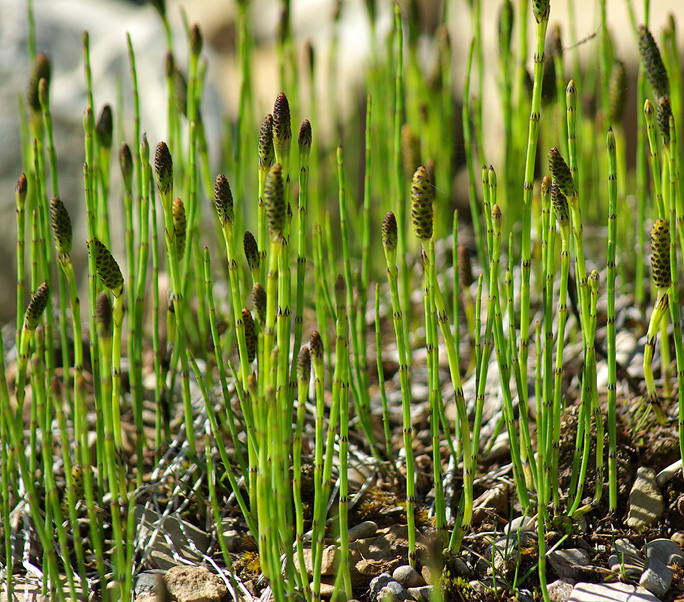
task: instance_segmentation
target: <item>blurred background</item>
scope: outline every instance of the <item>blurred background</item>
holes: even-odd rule
[[[133,142],[127,33],[135,51],[140,88],[142,131],[146,132],[152,149],[166,136],[165,36],[158,13],[150,3],[121,0],[35,0],[33,4],[37,51],[49,54],[52,64],[51,102],[60,179],[60,193],[74,220],[74,240],[86,240],[82,169],[84,159],[82,118],[86,103],[82,34],[87,30],[89,34],[96,116],[105,103],[123,107],[122,133],[125,140]],[[361,149],[366,92],[363,83],[371,49],[371,32],[368,16],[369,3],[377,10],[375,37],[379,57],[385,56],[392,27],[393,2],[382,0],[292,0],[290,20],[302,74],[308,74],[311,53],[315,57],[316,71],[313,94],[322,118],[313,125],[316,144],[335,146],[353,139],[352,148]],[[24,101],[31,68],[28,50],[28,9],[26,0],[0,0],[0,191],[0,292],[0,314],[3,324],[13,320],[16,294],[16,234],[14,188],[21,171],[20,105]],[[229,0],[168,0],[167,13],[180,53],[176,62],[186,65],[183,11],[189,24],[198,23],[204,35],[204,52],[208,65],[202,109],[214,174],[223,170],[225,133],[237,119],[239,80],[236,51],[238,30],[236,2]],[[403,14],[412,14],[425,62],[429,64],[435,53],[434,30],[446,5],[451,41],[452,80],[455,103],[461,98],[471,26],[468,0],[416,0],[401,2]],[[256,109],[254,135],[280,89],[275,47],[283,10],[282,0],[254,0],[247,3],[255,46],[252,71]],[[496,78],[497,18],[501,0],[482,0],[483,42],[485,62],[484,107],[488,160],[496,165],[504,150],[496,145],[502,123]],[[569,31],[567,1],[552,0],[551,23],[560,22],[565,52],[570,52],[574,38],[581,61],[599,52],[599,1],[577,3],[574,32]],[[624,0],[609,0],[606,7],[616,55],[626,63],[629,76],[629,115],[636,111],[634,86],[638,59],[636,41]],[[680,28],[684,23],[684,3],[661,0],[651,3],[650,28],[657,40],[671,12]],[[467,206],[465,177],[458,173],[458,150],[455,168],[454,204]],[[307,93],[301,94],[297,117],[306,118],[310,94],[308,75],[295,80]],[[85,244],[74,247],[74,263],[83,266],[86,257]],[[528,27],[531,71],[534,28],[530,11]],[[635,4],[636,21],[643,22],[643,6]],[[625,124],[628,138],[633,137],[634,122]],[[119,220],[116,207],[112,211],[115,230]],[[115,136],[115,149],[121,141]]]

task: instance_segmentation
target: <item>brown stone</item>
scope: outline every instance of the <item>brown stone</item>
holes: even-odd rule
[[[176,566],[167,571],[165,578],[169,591],[173,598],[179,602],[221,602],[226,596],[228,592],[226,585],[221,578],[202,566]]]

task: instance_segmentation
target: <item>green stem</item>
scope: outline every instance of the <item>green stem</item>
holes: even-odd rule
[[[523,390],[518,393],[521,395],[520,404],[527,404],[527,363],[529,340],[530,275],[531,255],[531,217],[533,186],[541,110],[541,98],[544,63],[544,54],[546,33],[548,25],[549,14],[547,10],[543,17],[535,23],[534,79],[528,133],[523,186],[522,231],[521,264],[520,308],[520,338],[519,361]]]
[[[616,423],[617,399],[616,350],[615,297],[617,227],[617,189],[616,148],[615,137],[610,127],[607,136],[608,168],[608,216],[607,275],[607,334],[608,378],[608,418],[609,440],[608,462],[609,474],[609,507],[611,512],[616,512],[617,508],[617,428]]]
[[[395,259],[386,250],[387,268],[387,276],[390,289],[393,315],[393,322],[399,358],[399,370],[402,401],[403,441],[406,457],[406,511],[408,528],[409,550],[409,563],[415,567],[416,557],[415,501],[414,497],[415,479],[412,442],[413,438],[413,431],[411,417],[410,369],[407,358],[408,353],[406,344],[402,306],[402,302],[400,298],[397,277],[397,267]]]

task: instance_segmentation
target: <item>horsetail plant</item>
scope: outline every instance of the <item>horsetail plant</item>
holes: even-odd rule
[[[415,479],[412,447],[413,431],[411,420],[410,375],[407,359],[407,349],[404,334],[404,326],[402,306],[399,294],[398,279],[398,273],[396,261],[398,246],[398,228],[396,218],[392,212],[387,212],[382,225],[382,240],[387,266],[386,272],[391,294],[393,323],[399,357],[399,368],[402,403],[403,441],[406,458],[406,512],[408,528],[409,546],[409,561],[414,566],[416,561],[416,552],[414,503]]]
[[[672,282],[670,259],[670,233],[668,221],[658,217],[651,231],[651,265],[653,281],[656,288],[656,296],[650,318],[644,355],[643,366],[646,389],[646,399],[652,408],[657,419],[663,425],[667,424],[667,420],[660,403],[656,389],[651,366],[658,329],[661,321],[667,315],[669,299],[669,292]]]
[[[339,405],[339,421],[340,425],[339,448],[339,530],[341,559],[340,566],[345,594],[348,599],[352,594],[350,563],[348,515],[349,495],[348,471],[349,429],[349,329],[346,286],[344,278],[339,274],[335,287],[335,292],[337,312],[336,335],[336,361],[333,375],[332,400],[332,405]],[[416,562],[411,557],[409,553],[409,562]],[[407,515],[409,502],[407,496]]]
[[[684,390],[684,341],[682,337],[681,316],[678,285],[679,281],[678,270],[676,239],[671,236],[670,245],[670,264],[672,284],[670,291],[671,298],[670,311],[672,321],[675,347],[678,388],[679,393]],[[670,130],[670,214],[669,223],[671,231],[678,223],[682,228],[681,217],[677,215],[681,204],[681,194],[678,187],[677,152],[677,136],[674,117],[670,116],[669,122]],[[684,456],[684,404],[679,401],[678,412],[680,455]]]
[[[124,279],[118,264],[108,249],[97,238],[93,238],[88,241],[88,250],[90,254],[95,256],[97,274],[102,285],[111,292],[114,298],[114,303],[112,309],[112,322],[113,326],[111,366],[112,370],[112,380],[111,403],[114,431],[114,439],[118,450],[123,446],[120,419],[121,381],[121,350],[122,330],[124,311]]]
[[[522,382],[527,383],[527,363],[529,339],[529,312],[530,298],[531,218],[533,183],[538,141],[539,126],[541,115],[541,100],[545,55],[544,55],[546,35],[549,21],[550,7],[550,0],[533,0],[532,9],[535,20],[535,41],[533,87],[529,123],[523,187],[521,266],[522,274],[520,292],[521,309],[520,314],[520,339],[519,360]],[[526,387],[522,390],[523,402],[527,403]]]
[[[171,274],[172,301],[175,318],[174,358],[180,354],[183,404],[187,429],[188,446],[191,455],[195,455],[194,429],[189,428],[192,424],[192,411],[190,399],[188,363],[187,355],[183,351],[185,347],[185,334],[182,287],[173,211],[173,162],[171,154],[166,143],[161,141],[156,148],[154,165],[157,183],[163,209],[165,224],[165,238],[169,269]],[[172,364],[172,369],[175,374],[175,365]]]
[[[34,292],[25,312],[18,357],[18,374],[16,388],[17,416],[21,416],[23,411],[23,406],[25,395],[25,386],[26,372],[29,360],[29,348],[31,340],[40,322],[42,316],[49,302],[49,287],[45,281]]]
[[[84,113],[84,207],[69,215],[60,197],[50,102],[51,61],[30,46],[34,64],[28,91],[20,105],[24,177],[16,183],[17,253],[16,364],[12,400],[0,345],[0,521],[4,524],[5,594],[18,591],[16,500],[24,504],[25,568],[42,549],[43,595],[60,600],[82,597],[78,586],[87,583],[108,600],[128,598],[142,560],[136,510],[159,500],[155,488],[167,486],[157,470],[147,486],[146,459],[164,464],[172,452],[185,457],[189,471],[172,490],[188,497],[179,507],[170,499],[163,514],[192,511],[219,544],[224,566],[214,565],[239,598],[241,586],[223,528],[226,512],[247,526],[258,547],[259,589],[267,585],[275,602],[302,599],[320,602],[324,593],[323,556],[332,541],[338,564],[332,599],[358,595],[350,530],[362,510],[354,507],[353,452],[375,456],[368,482],[391,477],[405,452],[408,563],[420,569],[425,504],[434,495],[434,542],[445,564],[471,543],[475,480],[505,425],[518,506],[525,515],[536,511],[538,558],[534,570],[544,602],[551,527],[596,509],[602,499],[604,438],[597,370],[606,295],[609,509],[618,508],[619,406],[618,385],[627,378],[616,361],[617,302],[634,282],[635,304],[643,306],[643,262],[621,261],[633,245],[639,253],[646,215],[653,212],[652,265],[656,295],[644,349],[645,398],[664,424],[668,416],[658,401],[684,389],[684,358],[678,290],[676,233],[684,240],[675,118],[682,107],[674,22],[667,23],[662,56],[647,26],[633,27],[652,92],[647,102],[640,82],[637,151],[635,231],[616,199],[631,203],[633,184],[623,150],[626,74],[612,47],[604,2],[600,1],[600,70],[579,67],[574,9],[570,11],[569,48],[555,27],[547,44],[549,0],[502,4],[498,23],[504,169],[499,177],[485,160],[498,142],[489,135],[482,36],[487,26],[477,1],[470,6],[475,36],[468,49],[462,119],[472,227],[453,211],[452,176],[458,145],[443,136],[453,129],[452,43],[446,24],[452,7],[444,3],[443,19],[431,40],[436,57],[430,74],[423,68],[417,22],[396,6],[385,55],[372,39],[364,140],[348,136],[356,122],[343,120],[336,80],[337,34],[331,56],[328,138],[312,147],[311,122],[303,120],[298,136],[297,188],[291,188],[291,106],[297,111],[290,0],[284,2],[277,43],[280,92],[257,137],[250,134],[261,109],[252,88],[254,39],[246,0],[238,1],[239,116],[231,123],[225,176],[212,177],[202,104],[205,70],[203,31],[184,16],[188,62],[179,62],[163,0],[154,0],[167,40],[168,129],[151,168],[146,136],[141,134],[141,101],[131,35],[127,37],[133,104],[132,128],[120,118],[125,102],[122,85],[118,105],[95,106],[88,33],[82,36],[88,106]],[[82,331],[72,252],[71,220],[84,211],[87,224],[90,328]],[[375,324],[378,396],[368,368],[366,308],[375,268],[373,229],[389,208],[381,227],[388,289],[376,284]],[[579,407],[569,498],[564,509],[562,448],[570,406]],[[608,222],[605,277],[585,259],[598,250],[594,236],[584,244],[582,219]],[[212,268],[201,206],[213,193],[224,259]],[[118,189],[124,212],[124,271],[113,258],[110,195]],[[402,442],[392,440],[392,398],[384,375],[394,360],[401,397]],[[154,368],[155,448],[150,450],[143,415],[147,371]],[[313,46],[307,46],[311,120],[321,118]],[[426,497],[414,452],[431,444],[431,493]],[[538,145],[549,148],[549,176],[542,178],[540,202],[534,196]],[[655,208],[646,205],[644,150],[650,149]],[[427,414],[415,414],[412,383],[427,384]],[[421,262],[424,318],[415,319],[416,297],[410,295]],[[594,88],[602,110],[579,109],[577,93]],[[160,252],[154,188],[155,177],[163,211],[165,254]],[[568,360],[569,346],[580,335],[583,361],[579,374]],[[461,502],[451,503],[448,485],[462,462]],[[591,503],[581,504],[593,452],[596,480]],[[412,370],[414,342],[425,344],[427,371]],[[660,328],[662,393],[651,367]],[[182,379],[182,420],[171,414],[177,376]],[[134,416],[135,453],[125,446],[126,419]],[[676,351],[678,386],[670,388],[670,341]],[[590,162],[606,130],[607,161]],[[513,583],[494,578],[510,597],[521,581],[516,569]],[[397,342],[396,357],[386,352],[389,319]],[[120,173],[109,173],[113,141],[118,145]],[[489,370],[496,359],[500,391],[491,391]],[[170,277],[169,298],[158,300],[164,272]],[[448,368],[454,399],[443,386],[440,364]],[[684,455],[684,403],[679,406],[680,448]],[[527,52],[530,7],[535,25],[534,46]],[[190,367],[202,400],[191,404]],[[378,15],[375,1],[367,3],[374,37]],[[567,313],[576,290],[579,326]],[[532,418],[527,394],[533,384],[537,412]],[[313,467],[313,498],[306,490],[309,460]],[[370,414],[382,406],[382,435]],[[452,212],[452,240],[440,240]],[[574,61],[573,76],[563,94],[568,64]],[[489,399],[497,415],[484,424]],[[203,435],[204,453],[198,455],[194,437]],[[120,350],[126,335],[128,372]],[[25,312],[26,288],[36,291]],[[84,357],[84,341],[90,343],[90,367]],[[527,362],[532,339],[537,362]],[[304,329],[316,329],[302,348]],[[436,599],[454,594],[435,587]],[[405,237],[411,219],[416,240]],[[158,321],[166,315],[166,342]],[[339,204],[325,209],[336,191]],[[130,128],[134,146],[122,141]],[[447,420],[446,401],[456,408]]]
[[[616,351],[615,298],[617,227],[617,193],[616,140],[613,130],[609,128],[606,142],[608,157],[608,230],[607,253],[607,330],[608,380],[608,418],[609,440],[608,460],[609,480],[609,506],[612,512],[617,511],[617,436],[616,413],[617,396]]]
[[[77,290],[76,279],[73,264],[71,259],[72,241],[72,228],[70,216],[63,203],[59,197],[53,197],[50,204],[51,212],[51,220],[59,264],[67,280],[72,316],[72,325],[74,336],[74,381],[73,385],[74,407],[73,419],[78,452],[77,457],[77,462],[82,462],[89,470],[90,466],[89,456],[86,452],[87,448],[86,405],[82,394],[83,386],[83,351],[80,312],[80,303]]]
[[[301,490],[302,482],[301,458],[302,444],[302,435],[306,411],[306,405],[311,375],[311,356],[309,347],[302,347],[298,355],[296,364],[297,368],[297,419],[292,451],[293,463],[293,492],[296,523],[296,542],[299,573],[301,577],[304,590],[308,594],[310,590],[306,568],[303,543],[304,533],[304,515]]]
[[[298,233],[297,244],[296,302],[295,326],[293,349],[301,347],[303,323],[305,276],[306,264],[306,224],[308,200],[309,174],[309,158],[311,153],[312,137],[312,130],[310,122],[305,119],[300,126],[298,137],[299,159],[300,166],[299,173],[299,189],[297,231]],[[293,362],[291,370],[291,382],[295,376],[295,362]]]
[[[411,213],[415,234],[422,246],[424,273],[424,296],[426,341],[429,381],[429,399],[431,411],[431,430],[433,446],[433,472],[436,491],[435,525],[438,533],[438,541],[443,548],[447,544],[446,521],[446,511],[443,498],[441,459],[439,440],[440,414],[439,407],[442,403],[439,387],[437,323],[435,308],[436,273],[434,269],[433,222],[432,191],[431,184],[426,168],[419,166],[413,175],[411,191]],[[466,474],[465,487],[469,485]]]

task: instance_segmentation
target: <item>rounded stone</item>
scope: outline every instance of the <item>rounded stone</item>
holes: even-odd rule
[[[349,529],[348,534],[349,542],[374,536],[377,532],[378,527],[376,523],[372,521],[365,521]]]
[[[404,565],[396,568],[393,573],[393,578],[403,586],[407,588],[416,587],[426,584],[422,577],[415,568],[409,565]]]

